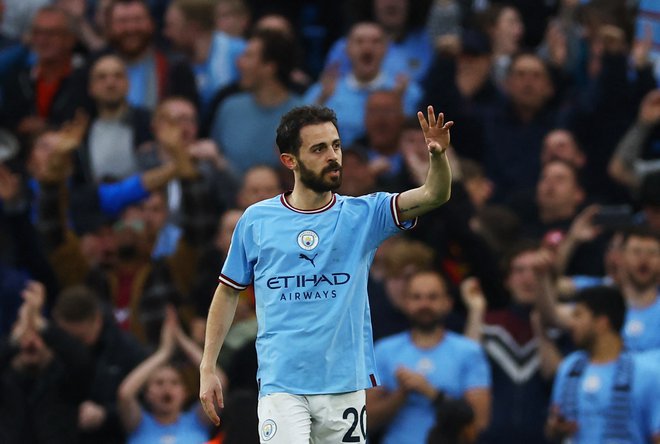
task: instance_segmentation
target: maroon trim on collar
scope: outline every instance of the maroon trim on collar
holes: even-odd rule
[[[332,199],[324,206],[317,209],[308,210],[304,210],[296,208],[289,204],[285,197],[290,194],[291,194],[291,190],[287,192],[280,195],[280,200],[283,205],[288,209],[298,213],[305,214],[317,214],[325,211],[331,208],[336,202],[336,194],[332,192]]]

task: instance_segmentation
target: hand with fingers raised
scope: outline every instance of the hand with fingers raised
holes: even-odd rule
[[[453,121],[444,122],[444,113],[439,113],[437,117],[435,115],[433,106],[428,106],[427,111],[427,119],[421,111],[417,113],[417,116],[424,134],[429,153],[433,156],[445,153],[450,144],[450,128],[454,125]]]

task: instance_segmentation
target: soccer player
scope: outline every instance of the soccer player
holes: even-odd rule
[[[259,400],[258,407],[260,440],[272,444],[366,442],[365,388],[377,385],[367,288],[368,269],[379,243],[400,230],[413,228],[417,217],[446,202],[450,195],[451,173],[445,152],[449,145],[452,122],[444,122],[443,114],[436,115],[429,105],[426,119],[421,111],[418,116],[429,149],[430,167],[426,181],[422,186],[399,194],[377,193],[360,197],[343,197],[332,192],[342,184],[342,149],[334,111],[318,107],[298,107],[283,116],[276,137],[281,163],[294,173],[294,190],[250,206],[238,222],[208,315],[204,354],[201,366],[200,399],[209,418],[219,425],[215,403],[223,407],[222,387],[215,371],[216,359],[232,320],[240,291],[254,283],[258,329],[257,341]]]

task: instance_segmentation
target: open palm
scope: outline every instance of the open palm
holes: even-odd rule
[[[433,106],[428,106],[427,111],[428,120],[421,111],[417,113],[418,119],[426,140],[427,146],[431,154],[439,154],[444,153],[449,146],[450,142],[450,129],[454,123],[453,121],[444,122],[444,113],[439,113],[436,119]]]

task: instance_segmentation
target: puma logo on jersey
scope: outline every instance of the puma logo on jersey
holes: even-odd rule
[[[314,268],[315,266],[314,259],[315,259],[318,254],[319,253],[315,254],[312,258],[310,258],[306,255],[301,253],[300,255],[299,253],[299,258],[302,259],[309,261],[312,265]]]

